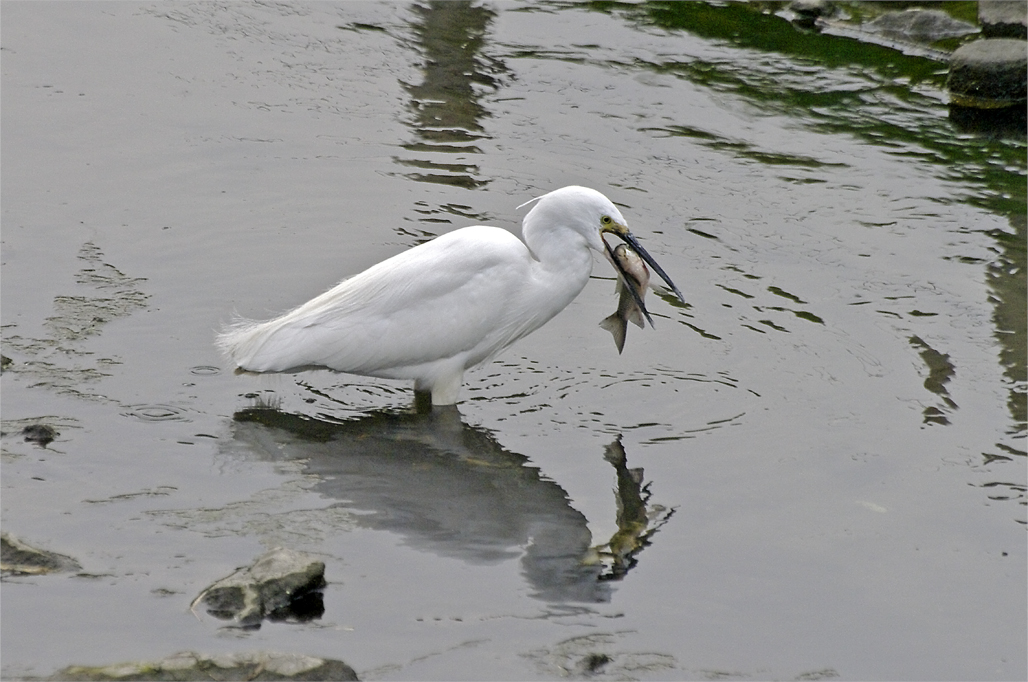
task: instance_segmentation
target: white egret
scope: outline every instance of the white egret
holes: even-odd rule
[[[456,404],[465,371],[495,356],[498,352],[543,325],[563,309],[582,291],[592,271],[593,252],[612,254],[602,235],[612,234],[627,242],[682,299],[680,292],[629,231],[625,219],[611,201],[595,190],[571,185],[541,196],[523,220],[523,242],[501,227],[475,226],[455,230],[374,265],[288,313],[266,322],[239,321],[218,335],[217,345],[242,370],[256,373],[297,371],[320,368],[373,377],[414,380],[416,393],[431,392],[432,405]],[[645,314],[642,299],[635,301]]]

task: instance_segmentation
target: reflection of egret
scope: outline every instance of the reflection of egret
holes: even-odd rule
[[[242,321],[219,335],[218,344],[241,370],[256,372],[285,372],[319,367],[362,375],[415,381],[415,392],[430,392],[433,405],[455,404],[465,370],[487,360],[507,346],[543,325],[571,302],[586,285],[594,262],[590,251],[611,252],[602,235],[608,232],[626,241],[682,299],[676,287],[630,233],[617,207],[596,190],[571,186],[543,195],[523,221],[524,243],[503,229],[484,226],[467,227],[444,235],[381,262],[281,317],[263,323]]]
[[[302,461],[304,475],[316,481],[312,490],[337,501],[325,510],[326,517],[336,507],[358,510],[357,522],[361,527],[398,533],[411,548],[484,566],[519,558],[533,598],[550,603],[608,603],[612,586],[600,578],[602,567],[588,558],[591,536],[586,518],[572,506],[564,490],[529,464],[527,456],[505,450],[488,431],[465,424],[455,407],[417,413],[374,412],[349,421],[331,422],[257,406],[235,414],[234,438],[221,447],[274,460]]]

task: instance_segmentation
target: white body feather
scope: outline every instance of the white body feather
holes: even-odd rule
[[[524,243],[500,227],[475,226],[456,230],[383,261],[284,315],[266,322],[240,321],[219,335],[217,344],[240,369],[255,372],[286,372],[319,367],[367,376],[415,380],[415,390],[431,390],[433,404],[455,403],[465,370],[488,359],[507,346],[543,325],[571,302],[586,285],[592,268],[592,250],[603,251],[599,221],[604,214],[625,223],[615,206],[600,193],[582,187],[567,187],[543,196],[523,220]]]

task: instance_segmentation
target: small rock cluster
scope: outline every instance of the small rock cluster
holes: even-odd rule
[[[325,585],[325,563],[315,556],[286,548],[276,548],[260,556],[251,564],[212,584],[193,601],[193,608],[201,604],[209,615],[227,621],[231,627],[257,629],[264,620],[302,621],[320,617],[324,610],[320,591]],[[208,656],[193,652],[182,652],[158,661],[134,661],[99,667],[71,666],[56,673],[47,680],[94,680],[98,681],[163,680],[358,680],[356,672],[342,661],[288,653],[254,651]],[[73,558],[33,547],[4,532],[0,537],[0,567],[4,578],[81,571],[81,565]]]
[[[1028,82],[1028,34],[1025,27],[1028,22],[1028,4],[1023,0],[979,0],[979,20],[982,26],[981,37],[958,48],[951,57],[947,85],[953,106],[992,110],[1016,107],[1023,112],[1026,102],[1026,86]]]
[[[950,119],[960,129],[974,133],[1023,135],[1028,88],[1028,2],[1024,0],[978,0],[978,26],[953,18],[943,9],[910,7],[887,12],[865,23],[853,22],[844,10],[845,3],[835,3],[830,0],[793,0],[784,15],[799,28],[852,38],[891,47],[948,63],[949,67],[946,87],[950,96]],[[964,38],[976,36],[950,53],[932,46],[935,41]]]

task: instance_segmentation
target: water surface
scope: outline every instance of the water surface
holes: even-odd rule
[[[206,3],[6,3],[3,8],[2,216],[3,336],[3,527],[27,541],[77,558],[81,574],[4,579],[2,608],[3,676],[47,675],[64,666],[164,657],[177,651],[275,650],[341,658],[366,679],[543,679],[567,676],[656,679],[1022,679],[1026,676],[1025,405],[1025,140],[961,132],[947,117],[944,64],[877,45],[799,31],[775,13],[778,5],[497,3],[238,4]],[[455,228],[484,221],[516,231],[527,199],[573,182],[605,192],[686,295],[684,307],[665,291],[649,299],[657,329],[630,329],[622,356],[598,323],[617,307],[611,269],[598,261],[591,284],[565,312],[492,363],[469,373],[457,412],[412,415],[409,385],[327,373],[263,378],[233,375],[212,348],[213,333],[235,313],[260,318],[290,308],[381,259]],[[267,623],[257,631],[227,630],[188,611],[197,592],[274,545],[318,553],[326,560],[325,613],[308,623]],[[19,429],[42,421],[61,432],[46,448],[22,440]]]

